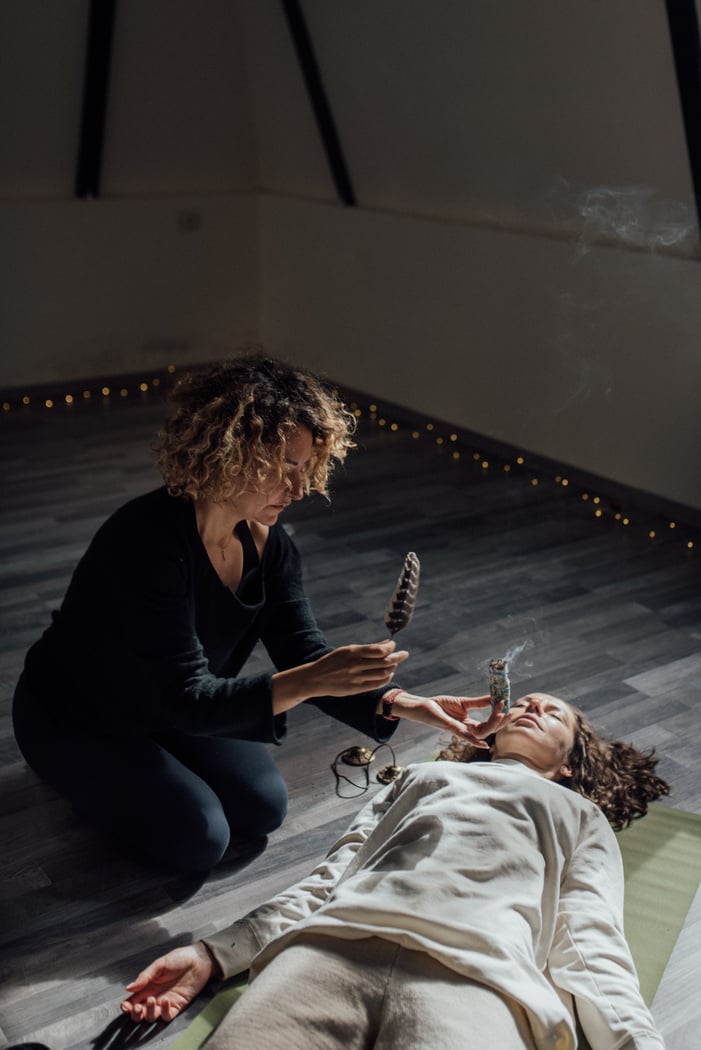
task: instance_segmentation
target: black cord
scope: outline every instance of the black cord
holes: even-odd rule
[[[334,774],[336,782],[335,789],[337,797],[347,799],[360,797],[368,791],[370,786],[370,766],[380,749],[387,748],[391,754],[392,760],[391,764],[381,767],[376,774],[377,782],[385,785],[393,782],[402,772],[402,767],[397,765],[395,752],[389,743],[383,743],[371,750],[363,747],[355,746],[343,750],[335,757],[330,767]],[[364,783],[358,783],[338,770],[339,762],[347,766],[356,768],[363,771]],[[353,789],[353,793],[342,793],[344,783]]]

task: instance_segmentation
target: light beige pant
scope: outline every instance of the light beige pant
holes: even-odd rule
[[[379,938],[348,940],[308,935],[281,952],[255,978],[207,1043],[206,1050],[417,1050],[535,1050],[526,1013],[519,1004],[444,967],[423,952],[409,950]]]

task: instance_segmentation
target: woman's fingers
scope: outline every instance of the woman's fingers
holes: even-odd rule
[[[121,1005],[123,1012],[129,1014],[134,1022],[172,1021],[180,1010],[166,997],[158,998],[150,995],[143,1003],[132,1004],[127,1002]]]
[[[482,737],[488,736],[498,728],[504,716],[496,709],[490,713],[489,718],[481,722],[470,718],[467,712],[472,709],[489,706],[489,697],[468,698],[443,695],[428,697],[414,695],[403,691],[395,700],[395,710],[398,716],[450,731],[480,748],[488,748]]]
[[[503,710],[504,706],[504,701],[499,701],[494,707],[486,720],[477,724],[482,735],[486,736],[490,735],[498,730],[504,722],[508,720]]]
[[[319,660],[320,670],[325,671],[329,685],[333,688],[361,690],[377,688],[390,682],[398,665],[408,658],[409,654],[406,650],[396,650],[394,642],[369,645],[353,645],[339,648]]]

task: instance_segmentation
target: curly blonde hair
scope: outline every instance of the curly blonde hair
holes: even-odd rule
[[[243,491],[257,488],[284,474],[285,444],[296,427],[306,426],[314,438],[311,458],[303,478],[305,495],[315,491],[328,497],[328,482],[335,464],[342,462],[351,447],[356,418],[318,376],[256,351],[186,375],[177,382],[168,398],[175,407],[159,434],[158,464],[170,495],[194,499],[206,498],[218,502],[238,497]]]
[[[642,751],[627,743],[619,741],[608,741],[601,737],[580,710],[570,705],[575,719],[574,742],[566,761],[572,772],[572,776],[561,781],[563,785],[573,790],[597,804],[615,830],[620,830],[647,813],[649,802],[670,793],[669,784],[654,772],[657,761],[654,750]],[[465,762],[490,760],[491,754],[454,736],[438,757],[445,760]],[[493,736],[486,739],[489,744],[493,742]]]

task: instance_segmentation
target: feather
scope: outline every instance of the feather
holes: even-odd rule
[[[490,696],[490,701],[493,707],[500,701],[504,702],[503,713],[507,712],[510,708],[510,686],[508,662],[505,658],[497,658],[489,660],[489,665],[488,684]]]
[[[385,624],[392,636],[408,625],[411,620],[416,603],[420,572],[420,561],[414,552],[409,552],[406,556],[403,567],[385,614]]]

